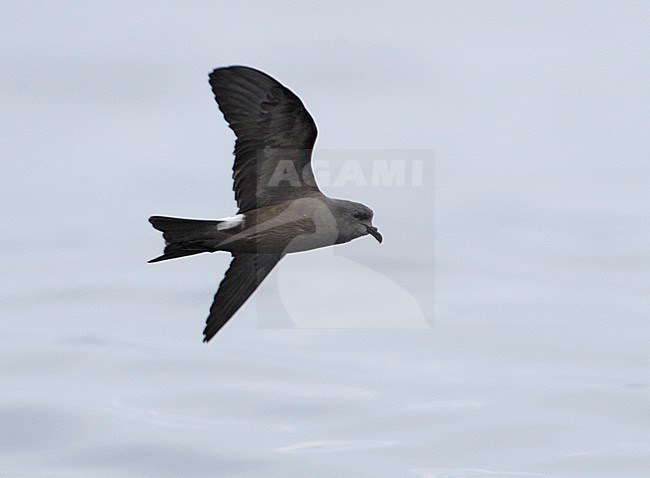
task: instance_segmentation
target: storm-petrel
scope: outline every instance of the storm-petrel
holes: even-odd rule
[[[214,220],[201,220],[154,216],[148,219],[155,229],[162,231],[166,246],[162,255],[148,262],[156,262],[205,252],[228,251],[233,258],[214,299],[204,332],[204,342],[209,341],[240,308],[284,255],[348,242],[356,238],[370,234],[381,243],[383,237],[372,223],[373,211],[364,204],[327,197],[317,186],[311,165],[311,154],[317,135],[317,128],[311,116],[297,96],[270,76],[250,67],[233,66],[215,69],[209,76],[209,81],[220,110],[236,136],[233,171],[235,197],[239,210],[235,216]]]

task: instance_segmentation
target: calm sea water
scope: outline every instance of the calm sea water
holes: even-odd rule
[[[650,470],[649,292],[650,288],[649,140],[647,8],[561,3],[548,10],[530,4],[392,7],[354,6],[342,17],[322,7],[291,12],[303,21],[283,27],[283,9],[248,4],[208,10],[204,4],[160,11],[151,5],[43,7],[36,12],[18,3],[3,5],[1,37],[9,49],[9,67],[1,71],[3,110],[0,192],[2,211],[0,319],[0,477],[414,477],[432,478],[515,477],[647,477]],[[204,317],[228,262],[227,255],[199,256],[157,265],[145,264],[162,250],[162,241],[145,220],[152,214],[216,218],[234,213],[230,179],[232,137],[212,100],[205,76],[211,67],[231,63],[252,63],[276,75],[302,97],[319,124],[321,158],[361,149],[363,159],[380,150],[402,158],[417,149],[431,153],[424,187],[385,188],[350,184],[327,192],[369,203],[386,241],[380,246],[369,237],[340,248],[287,257],[256,295],[208,346],[200,343]],[[237,26],[254,11],[268,20]],[[315,39],[313,49],[294,39],[307,33]],[[366,12],[375,12],[377,23],[368,24]],[[252,30],[266,42],[252,42]]]

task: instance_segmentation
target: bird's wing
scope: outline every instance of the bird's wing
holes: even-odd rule
[[[226,272],[213,301],[204,331],[204,342],[208,342],[225,324],[247,300],[282,257],[282,254],[235,254],[229,268]]]
[[[315,181],[311,164],[311,154],[317,135],[317,128],[312,118],[298,97],[271,77],[250,67],[233,66],[214,70],[208,77],[218,105],[230,127],[237,136],[234,153],[236,158],[233,167],[233,175],[235,196],[240,213],[296,198],[321,194]]]

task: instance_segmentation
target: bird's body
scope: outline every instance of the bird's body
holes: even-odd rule
[[[217,220],[199,220],[154,216],[149,219],[152,225],[163,233],[166,245],[163,255],[150,261],[155,262],[205,252],[225,251],[233,254],[233,261],[222,282],[211,308],[204,334],[206,342],[230,319],[285,254],[310,250],[347,242],[370,233],[381,243],[382,237],[372,223],[373,212],[362,204],[328,197],[319,190],[312,172],[310,159],[317,132],[312,118],[295,95],[269,76],[251,68],[237,66],[217,69],[210,76],[210,82],[219,106],[237,137],[233,170],[234,189],[239,211],[235,216]]]

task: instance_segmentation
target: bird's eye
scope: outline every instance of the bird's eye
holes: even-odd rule
[[[363,213],[361,212],[356,212],[352,215],[357,219],[362,219],[363,215]]]

